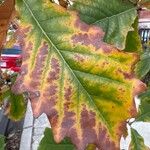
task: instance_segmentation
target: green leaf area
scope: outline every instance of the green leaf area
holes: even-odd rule
[[[42,139],[38,148],[38,150],[76,150],[75,146],[74,146],[68,138],[66,138],[60,143],[59,144],[54,141],[52,130],[50,128],[46,128],[45,130],[43,139]],[[91,144],[85,149],[88,150],[94,150],[96,149],[95,145]]]
[[[132,25],[134,22],[137,16],[137,13],[135,5],[130,1],[126,0],[125,1],[121,0],[83,0],[76,0],[74,3],[73,8],[79,12],[81,20],[85,21],[86,23],[96,25],[102,28],[105,33],[104,40],[106,42],[114,45],[118,48],[121,49],[125,49],[126,37],[129,31],[133,30]]]
[[[141,40],[139,35],[138,22],[138,16],[135,20],[134,24],[132,26],[134,30],[133,31],[129,31],[127,35],[125,49],[124,50],[128,52],[141,52],[142,51],[142,47]]]
[[[71,142],[67,139],[65,139],[60,143],[59,144],[54,141],[53,136],[52,130],[50,128],[46,128],[44,133],[44,137],[41,142],[39,147],[38,150],[75,150],[75,148],[73,144],[71,144]]]
[[[141,99],[141,103],[139,107],[139,113],[137,119],[136,117],[136,121],[140,121],[149,122],[150,120],[150,90],[147,90],[147,91],[140,95],[139,98]]]
[[[24,117],[26,108],[24,99],[23,94],[17,95],[14,94],[14,92],[13,94],[11,90],[7,90],[6,92],[2,93],[1,97],[4,102],[5,100],[9,102],[7,102],[8,104],[8,108],[5,108],[8,110],[4,110],[7,112],[9,118],[15,121],[19,121],[20,120]]]
[[[0,135],[0,150],[4,150],[5,148],[5,137],[2,135]]]
[[[139,78],[143,78],[150,70],[150,48],[148,49],[142,54],[140,59],[141,59],[137,65],[136,69],[136,73]]]
[[[132,128],[131,129],[131,137],[132,139],[130,145],[130,150],[148,150],[148,146],[147,148],[144,144],[144,139],[139,135],[137,131]]]

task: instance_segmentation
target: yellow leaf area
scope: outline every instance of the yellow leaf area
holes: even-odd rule
[[[50,121],[56,142],[60,142],[64,137],[69,137],[78,150],[83,150],[90,144],[94,144],[101,150],[115,150],[119,149],[119,143],[121,135],[126,132],[126,119],[136,116],[136,111],[133,99],[136,94],[145,90],[145,86],[142,82],[135,78],[133,71],[134,66],[138,58],[137,54],[129,53],[125,53],[120,51],[114,47],[105,43],[101,40],[104,34],[100,28],[94,26],[90,26],[80,21],[78,16],[75,12],[69,11],[55,4],[50,3],[49,0],[34,1],[28,0],[23,0],[21,4],[20,0],[17,4],[19,12],[21,13],[22,17],[20,28],[18,31],[18,40],[21,44],[23,49],[23,62],[21,71],[13,88],[16,93],[26,92],[27,91],[31,100],[34,116],[37,117],[42,113],[46,113]]]

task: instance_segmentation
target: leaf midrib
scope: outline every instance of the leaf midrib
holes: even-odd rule
[[[98,109],[94,102],[93,101],[91,97],[86,90],[82,85],[81,83],[76,76],[73,71],[70,67],[69,65],[63,57],[61,53],[59,52],[58,48],[57,48],[49,37],[43,29],[42,27],[35,16],[30,7],[28,3],[24,0],[23,1],[25,5],[29,11],[31,15],[35,21],[38,27],[39,27],[46,38],[50,43],[56,50],[56,51],[60,57],[61,57],[64,62],[75,78],[79,84],[83,89],[89,98],[88,101],[89,99],[91,104],[92,103],[94,108],[96,109],[99,114],[99,116],[103,121],[107,127],[107,129],[108,129],[111,134],[111,131],[112,133],[111,128],[109,124],[105,119],[103,115]]]

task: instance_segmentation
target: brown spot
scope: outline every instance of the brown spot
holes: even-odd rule
[[[134,118],[137,116],[137,111],[134,99],[133,98],[132,105],[128,110],[128,111],[133,119]]]
[[[110,64],[106,61],[102,63],[102,66],[105,67],[107,67],[105,66]]]
[[[51,112],[49,116],[48,115],[50,122],[50,123],[53,129],[54,128],[57,126],[58,122],[58,114],[56,110],[55,109],[51,109],[51,111],[49,112]]]
[[[134,74],[133,73],[129,73],[125,72],[120,69],[119,70],[118,68],[117,73],[121,73],[124,77],[126,79],[133,79],[134,78]]]
[[[125,136],[127,135],[127,123],[128,122],[125,121],[121,122],[118,128],[118,131],[116,133],[120,138],[122,135]]]
[[[118,89],[118,90],[123,93],[125,92],[125,89],[121,88]]]

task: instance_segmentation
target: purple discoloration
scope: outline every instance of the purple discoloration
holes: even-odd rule
[[[99,133],[96,132],[94,128],[95,128],[96,124],[96,114],[94,112],[90,111],[87,110],[85,106],[83,106],[83,109],[81,113],[81,127],[83,132],[82,137],[83,141],[81,143],[83,144],[79,146],[83,148],[81,149],[85,149],[88,143],[92,143],[96,144],[96,145],[99,149],[110,150],[118,150],[120,149],[116,147],[113,141],[111,141],[111,139],[108,135],[106,129],[106,128],[99,124]]]
[[[33,90],[38,88],[39,84],[40,86],[40,81],[38,80],[33,80],[29,83],[30,89],[34,89]]]
[[[64,107],[64,115],[63,120],[61,124],[62,129],[61,133],[61,137],[65,137],[65,136],[69,137],[70,135],[70,131],[75,123],[75,113],[71,111],[69,111],[70,106],[71,102],[72,91],[72,87],[70,86],[69,86],[63,90],[65,91],[64,95],[65,100]]]
[[[26,38],[28,34],[31,30],[32,29],[31,26],[29,27],[23,28],[19,28],[16,33],[17,39],[18,41],[16,42],[20,44],[18,45],[20,45],[22,50],[25,51],[25,47],[26,43],[25,38]]]
[[[32,51],[33,47],[33,43],[29,41],[26,47],[23,48],[25,49],[22,54],[23,56],[22,60],[23,58],[23,62],[29,59],[31,54],[29,53]]]
[[[50,86],[48,90],[48,95],[51,96],[55,95],[57,91],[57,88],[59,88],[55,85],[50,85]]]
[[[96,51],[101,48],[105,53],[107,53],[111,52],[110,46],[103,42],[102,43],[101,34],[99,33],[92,34],[84,33],[78,33],[80,34],[75,34],[72,38],[73,44],[75,44],[79,43],[83,45],[87,46],[91,45],[94,46]]]
[[[69,101],[70,101],[70,100],[72,93],[72,87],[70,85],[69,87],[65,89],[65,95],[64,95],[66,100]]]
[[[104,126],[103,128],[100,124],[99,133],[98,134],[97,145],[96,143],[97,147],[98,147],[105,150],[119,150],[119,146],[118,148],[116,147],[114,142],[112,141],[110,141],[110,137],[107,135],[107,131],[106,130]]]
[[[14,85],[12,87],[13,92],[17,94],[19,94],[27,91],[27,89],[23,82],[24,81],[24,77],[27,73],[28,72],[27,68],[27,64],[23,64],[21,68],[21,72],[24,72],[24,74],[19,74],[19,75],[16,80]]]
[[[52,127],[52,128],[56,128],[56,127],[58,123],[58,116],[59,118],[58,113],[55,109],[51,109],[51,112],[49,116],[48,117],[50,121],[50,123]]]
[[[28,65],[23,63],[21,67],[21,72],[17,78],[16,82],[15,83],[12,87],[12,90],[15,91],[13,92],[17,94],[27,91],[27,89],[23,83],[24,77],[28,72]],[[18,29],[16,33],[17,37],[18,35],[17,39],[17,43],[19,43],[19,46],[20,44],[22,50],[24,50],[23,55],[23,60],[27,60],[25,59],[29,58],[29,54],[28,53],[30,52],[26,52],[25,49],[26,44],[25,39],[26,38],[28,33],[30,32],[31,28],[32,27],[27,27],[22,29],[20,28]],[[32,47],[32,45],[30,42],[29,45],[27,47],[29,46],[30,49]]]
[[[45,65],[44,63],[47,55],[48,53],[48,46],[46,42],[45,41],[39,49],[39,52],[35,61],[35,66],[33,72],[32,70],[31,78],[35,79],[36,80],[40,81],[41,75],[43,71],[43,69]]]
[[[99,28],[95,26],[91,26],[86,24],[83,22],[78,19],[80,18],[78,18],[75,23],[75,25],[74,23],[75,28],[79,28],[81,31],[81,32],[72,36],[72,40],[74,45],[78,43],[81,43],[79,44],[87,46],[91,45],[94,46],[96,51],[100,49],[104,51],[102,52],[109,53],[110,53],[112,48],[111,46],[103,42],[102,40],[104,36],[104,32]]]
[[[82,21],[78,18],[75,23],[75,26],[83,31],[88,32],[90,27],[89,25],[83,22],[80,22]]]
[[[82,135],[83,143],[81,144],[84,144],[80,146],[84,149],[85,149],[87,145],[87,143],[94,143],[97,138],[97,136],[94,128],[96,124],[96,122],[95,117],[96,117],[95,113],[91,111],[89,112],[84,105],[82,112],[81,113],[81,121],[80,119],[81,124],[82,132],[83,130]]]
[[[51,61],[51,72],[50,70],[49,76],[47,80],[49,82],[53,82],[51,81],[58,80],[59,79],[60,69],[60,67],[58,59],[54,58],[52,58]]]

